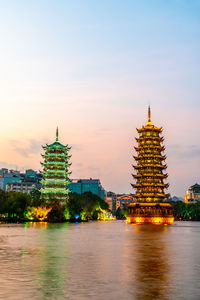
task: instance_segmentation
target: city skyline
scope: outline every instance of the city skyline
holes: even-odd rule
[[[56,4],[51,1],[28,3],[24,1],[9,1],[3,4],[0,12],[2,45],[0,49],[1,72],[0,79],[1,113],[1,134],[0,167],[25,169],[29,168],[40,169],[42,144],[51,143],[55,138],[55,130],[58,125],[62,143],[71,145],[72,178],[99,178],[106,189],[118,193],[131,193],[131,178],[135,141],[136,129],[147,121],[147,106],[151,104],[153,122],[157,126],[162,126],[165,142],[170,186],[169,191],[172,195],[183,196],[190,185],[200,181],[199,111],[200,107],[199,95],[200,89],[198,80],[200,73],[200,45],[199,36],[200,32],[199,1],[177,1],[168,2],[128,1],[121,3],[113,1],[97,3],[87,1],[74,3],[66,1],[62,1]]]

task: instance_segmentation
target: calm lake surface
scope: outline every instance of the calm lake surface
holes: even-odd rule
[[[0,224],[0,299],[73,299],[77,300],[84,299],[200,299],[200,222],[179,222],[173,226],[129,225],[121,221],[93,222],[77,224],[54,224],[36,223],[21,225],[11,225]]]

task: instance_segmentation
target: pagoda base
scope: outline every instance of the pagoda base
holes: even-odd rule
[[[126,219],[126,223],[143,224],[163,224],[172,225],[174,222],[174,218],[171,204],[167,203],[132,203],[127,206],[128,210],[128,214]]]

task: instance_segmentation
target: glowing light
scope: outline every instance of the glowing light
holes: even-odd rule
[[[28,219],[32,220],[37,219],[37,220],[44,221],[47,217],[48,213],[50,212],[52,208],[42,207],[28,207],[27,216]]]
[[[126,223],[129,224],[142,224],[146,223],[158,225],[170,225],[174,224],[174,217],[133,217],[130,216],[126,218]]]
[[[104,210],[100,208],[100,212],[98,214],[98,220],[101,221],[107,221],[116,220],[116,217],[113,216],[112,213],[106,210]]]

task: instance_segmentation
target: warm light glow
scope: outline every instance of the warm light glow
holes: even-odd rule
[[[126,223],[129,224],[142,224],[147,223],[151,224],[170,225],[174,224],[174,217],[130,217],[130,216],[126,218]]]
[[[100,208],[100,212],[98,214],[98,220],[101,221],[107,221],[114,220],[117,218],[113,216],[111,212],[104,210]]]
[[[47,217],[48,213],[50,212],[52,208],[42,207],[29,207],[27,213],[27,218],[31,220],[36,219],[42,221],[44,221]]]
[[[135,220],[136,223],[143,223],[144,222],[144,218],[140,217],[136,217]]]

